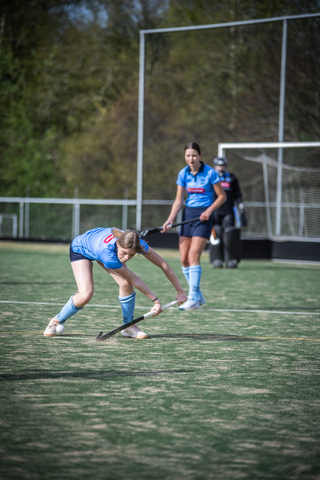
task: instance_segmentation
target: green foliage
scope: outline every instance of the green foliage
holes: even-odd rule
[[[33,121],[30,114],[31,99],[28,95],[27,77],[19,59],[14,58],[8,51],[1,55],[0,70],[1,77],[4,81],[0,83],[0,96],[3,107],[3,113],[0,120],[0,163],[1,193],[10,196],[24,195],[28,189],[33,196],[47,196],[48,191],[53,192],[57,190],[56,183],[59,177],[55,169],[55,165],[58,154],[59,146],[58,142],[59,136],[57,128],[54,124],[48,125],[47,130],[39,131],[38,124]]]
[[[24,196],[27,191],[33,196],[72,196],[76,186],[81,197],[123,198],[124,188],[132,199],[136,194],[136,155],[139,69],[139,30],[175,26],[211,24],[295,14],[307,13],[304,1],[213,1],[193,0],[183,1],[154,0],[149,2],[128,0],[54,0],[43,2],[38,0],[14,1],[3,0],[0,9],[0,104],[2,114],[0,120],[0,195]],[[282,22],[178,33],[146,35],[145,84],[144,173],[144,198],[172,198],[175,191],[175,177],[179,168],[184,167],[183,148],[187,141],[197,140],[201,145],[207,162],[215,155],[218,142],[237,141],[277,141],[282,30]],[[288,22],[288,42],[285,140],[314,140],[319,138],[320,45],[319,38],[319,17]],[[319,11],[317,0],[312,0],[308,5],[308,13]]]

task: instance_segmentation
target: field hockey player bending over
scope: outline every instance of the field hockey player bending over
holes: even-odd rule
[[[59,313],[52,319],[44,332],[44,336],[48,337],[57,336],[56,328],[59,324],[63,324],[85,306],[92,298],[94,293],[93,270],[93,260],[97,262],[115,281],[119,286],[119,299],[122,309],[124,323],[128,323],[133,320],[135,305],[135,295],[134,287],[150,299],[153,304],[152,311],[156,317],[161,313],[162,309],[160,300],[136,274],[127,268],[126,263],[137,254],[141,254],[152,263],[162,270],[177,292],[176,299],[179,305],[187,301],[187,296],[174,272],[168,263],[145,242],[141,239],[136,231],[128,230],[124,232],[115,228],[96,228],[74,238],[70,247],[70,256],[71,264],[78,290],[76,294],[71,297]],[[121,336],[141,339],[149,338],[137,325],[133,325],[121,331]]]

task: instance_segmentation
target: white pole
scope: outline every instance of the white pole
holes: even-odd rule
[[[128,216],[128,205],[126,204],[125,203],[122,207],[122,230],[127,230]],[[128,198],[128,188],[125,188],[124,191],[124,200],[127,200]]]
[[[30,228],[29,230],[30,221],[29,216],[30,218],[30,205],[27,201],[25,204],[25,238],[29,238],[29,234]],[[27,188],[26,197],[30,197],[30,187]]]
[[[22,200],[19,205],[19,238],[23,238],[23,234],[24,216],[24,201]]]
[[[80,205],[78,201],[78,198],[79,188],[75,186],[74,191],[73,214],[72,225],[72,238],[74,238],[79,235],[80,231]]]
[[[279,116],[279,123],[278,138],[278,142],[283,142],[284,134],[284,123],[285,101],[285,95],[286,81],[285,77],[286,73],[286,59],[287,37],[287,21],[286,18],[283,22],[282,49],[281,69],[280,84],[280,93]],[[283,150],[282,148],[279,148],[278,153],[278,165],[277,188],[276,215],[276,236],[281,236],[281,215],[282,193]]]
[[[268,236],[271,237],[272,235],[272,226],[271,222],[270,205],[270,201],[268,183],[268,178],[267,165],[265,159],[263,162],[263,172],[264,186],[265,196],[266,210],[267,226]]]
[[[139,93],[138,116],[138,133],[137,156],[137,177],[136,208],[136,230],[141,231],[142,207],[143,176],[143,142],[144,120],[144,74],[145,52],[145,47],[144,32],[140,30],[140,46],[139,69]]]

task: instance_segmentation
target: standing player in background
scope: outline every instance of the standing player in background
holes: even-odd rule
[[[217,239],[210,238],[210,260],[214,268],[222,268],[224,260],[227,268],[236,268],[241,257],[240,240],[240,228],[235,227],[235,210],[238,206],[242,225],[246,226],[246,220],[242,196],[238,181],[235,175],[227,171],[227,159],[224,157],[216,157],[213,162],[214,167],[220,178],[221,185],[226,195],[227,199],[225,203],[216,210],[213,215],[213,228]]]
[[[80,310],[92,299],[94,291],[93,272],[93,260],[97,262],[115,281],[119,287],[119,299],[122,309],[124,324],[133,321],[135,302],[135,295],[134,287],[150,299],[153,303],[152,311],[155,317],[161,313],[161,301],[136,274],[127,268],[126,263],[134,257],[137,253],[142,255],[156,266],[160,268],[177,291],[176,299],[179,305],[187,300],[187,296],[170,265],[145,242],[141,239],[136,231],[128,230],[124,232],[115,228],[96,228],[74,238],[70,247],[70,257],[73,273],[77,284],[78,292],[70,298],[62,309],[50,322],[44,332],[44,336],[53,337],[57,335],[56,327],[74,315]],[[149,337],[137,325],[133,325],[121,331],[121,336],[141,339]]]
[[[176,216],[183,206],[185,194],[187,193],[186,207],[183,212],[182,221],[190,219],[199,218],[199,220],[181,226],[179,234],[179,247],[182,270],[189,285],[188,301],[183,304],[178,308],[181,310],[189,310],[198,309],[205,301],[200,288],[202,268],[200,264],[200,259],[203,251],[210,237],[212,228],[212,213],[225,202],[226,196],[221,186],[219,177],[212,167],[204,164],[201,160],[201,150],[199,145],[195,142],[186,144],[185,151],[185,160],[188,165],[178,172],[176,197],[172,206],[170,214],[163,226],[162,232],[168,231]]]

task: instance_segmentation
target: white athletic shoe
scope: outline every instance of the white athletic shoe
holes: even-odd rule
[[[206,301],[203,295],[201,293],[201,297],[199,301],[200,306],[206,303]]]
[[[188,300],[184,303],[179,306],[179,310],[192,310],[199,309],[200,307],[200,302],[195,300],[191,297],[188,297]]]
[[[57,335],[56,328],[60,323],[58,319],[54,318],[52,318],[49,323],[47,327],[44,332],[44,336],[48,337],[52,337]]]
[[[127,337],[139,339],[144,339],[148,338],[148,335],[141,330],[138,326],[134,325],[131,326],[121,331],[121,335],[125,337]]]

